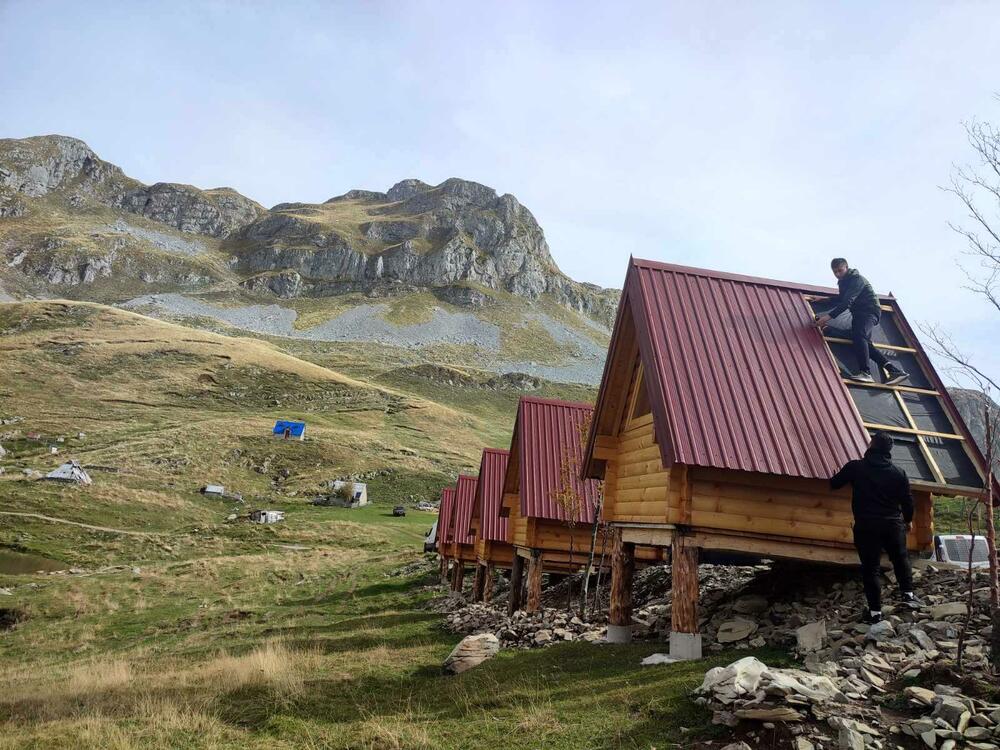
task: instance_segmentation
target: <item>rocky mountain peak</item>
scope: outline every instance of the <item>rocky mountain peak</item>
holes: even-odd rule
[[[101,254],[101,278],[114,277],[116,265],[147,282],[163,276],[138,270],[143,263],[124,263],[118,251],[136,244],[194,258],[201,244],[159,236],[153,227],[131,227],[127,216],[139,216],[172,230],[224,240],[219,248],[230,256],[229,270],[246,289],[286,296],[337,294],[343,291],[399,286],[442,291],[441,299],[484,300],[483,294],[448,293],[471,284],[533,300],[546,293],[564,305],[610,326],[619,294],[574,282],[559,271],[551,256],[544,234],[533,215],[513,196],[476,182],[452,177],[435,186],[414,178],[401,180],[386,191],[354,190],[320,204],[280,203],[269,210],[230,188],[200,189],[190,185],[163,182],[147,185],[126,176],[121,169],[100,159],[83,141],[57,135],[0,141],[0,219],[52,216],[54,230],[65,215],[79,212],[81,226],[60,237],[36,231],[45,221],[32,221],[34,235],[29,237],[11,225],[7,234],[0,225],[0,251],[25,274],[42,275],[46,284],[87,283],[95,274],[78,274],[67,267],[90,267],[88,255]],[[105,216],[108,208],[122,213],[94,226],[95,216]],[[182,275],[184,283],[204,276],[188,269]],[[33,248],[45,257],[34,263],[25,255]]]

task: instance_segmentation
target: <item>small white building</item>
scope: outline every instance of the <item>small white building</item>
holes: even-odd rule
[[[204,486],[200,489],[200,492],[205,495],[217,496],[221,496],[225,495],[224,486],[220,485],[213,485],[209,484]]]
[[[347,480],[335,480],[330,485],[330,493],[327,497],[327,501],[321,504],[350,508],[358,508],[369,504],[366,483]]]
[[[268,524],[283,521],[285,517],[285,512],[277,510],[255,510],[250,512],[250,521],[253,523]]]
[[[76,483],[88,485],[92,484],[92,480],[87,472],[75,461],[70,461],[65,463],[45,476],[44,479],[72,483]]]

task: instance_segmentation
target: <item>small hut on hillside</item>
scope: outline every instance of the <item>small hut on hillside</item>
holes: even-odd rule
[[[455,487],[446,487],[442,491],[439,509],[437,532],[437,551],[440,558],[441,568],[441,578],[444,579],[448,574],[451,558],[452,523],[451,519],[454,503]]]
[[[452,583],[453,590],[460,592],[464,584],[465,566],[476,563],[475,537],[471,530],[471,519],[476,497],[477,478],[459,474],[455,489],[455,497],[451,513],[450,529],[451,535],[451,558],[454,563]]]
[[[508,519],[510,540],[515,552],[512,563],[511,586],[508,608],[512,612],[521,607],[521,589],[527,561],[527,583],[526,610],[532,613],[540,608],[543,572],[572,572],[587,564],[599,491],[598,482],[579,478],[584,441],[594,408],[588,404],[523,396],[519,402],[504,480],[501,515]]]
[[[272,431],[272,436],[283,439],[289,439],[304,440],[304,436],[306,425],[304,422],[300,422],[287,420],[277,420]]]
[[[473,588],[473,600],[478,601],[491,600],[496,568],[510,569],[513,562],[514,549],[510,542],[508,518],[499,515],[503,497],[503,487],[509,455],[508,450],[485,448],[482,454],[471,521],[471,529],[475,538],[474,546],[478,563]]]
[[[88,485],[92,484],[92,479],[77,461],[70,461],[63,464],[56,469],[47,474],[43,479],[68,483],[74,483]]]
[[[366,483],[347,480],[335,480],[330,485],[330,492],[313,502],[319,505],[326,505],[350,508],[359,508],[369,504]]]
[[[864,454],[871,432],[884,428],[897,440],[892,457],[909,474],[917,507],[908,543],[912,551],[930,551],[933,537],[932,495],[979,495],[983,493],[985,461],[894,298],[882,296],[883,316],[873,335],[875,346],[910,373],[910,380],[896,385],[845,381],[839,363],[849,361],[846,341],[832,328],[825,337],[814,325],[814,314],[830,308],[835,290],[640,260],[629,264],[587,446],[583,476],[606,481],[602,518],[613,527],[612,586],[609,639],[627,640],[631,621],[631,587],[636,544],[669,547],[672,564],[672,654],[681,658],[700,656],[697,565],[702,548],[856,565],[849,491],[831,492],[827,479],[845,463]]]

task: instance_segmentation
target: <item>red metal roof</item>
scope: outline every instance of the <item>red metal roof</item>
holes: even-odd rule
[[[663,462],[667,467],[675,463],[813,478],[828,478],[847,461],[862,455],[868,443],[867,434],[812,317],[803,293],[835,293],[831,290],[634,259],[630,262],[597,406],[599,415],[607,399],[606,387],[616,347],[616,336],[626,313],[633,319]],[[588,446],[588,462],[595,438],[592,433]]]
[[[454,541],[459,544],[471,544],[475,543],[475,536],[469,533],[473,508],[476,498],[477,478],[460,474],[457,481],[454,507],[452,532]]]
[[[486,448],[482,453],[475,504],[473,510],[473,518],[479,518],[481,538],[490,541],[509,542],[508,518],[499,516],[502,502],[504,480],[509,458],[509,450]]]
[[[453,539],[451,534],[452,528],[451,518],[453,512],[455,493],[455,488],[443,488],[439,507],[438,522],[438,526],[439,554],[444,545],[450,544]]]
[[[594,409],[590,404],[526,397],[522,397],[519,402],[505,485],[506,491],[518,491],[522,516],[564,521],[570,520],[570,512],[575,505],[575,521],[592,524],[598,495],[598,481],[580,479],[586,436]],[[573,504],[567,508],[559,499],[571,499]]]

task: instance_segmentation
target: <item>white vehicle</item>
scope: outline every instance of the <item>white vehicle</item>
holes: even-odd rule
[[[934,557],[938,561],[953,564],[964,568],[968,567],[971,554],[973,568],[989,567],[987,546],[985,536],[978,535],[974,537],[967,535],[936,535],[934,539],[935,545]]]
[[[436,541],[438,522],[436,520],[426,535],[424,542],[424,552],[434,552],[436,549]]]

